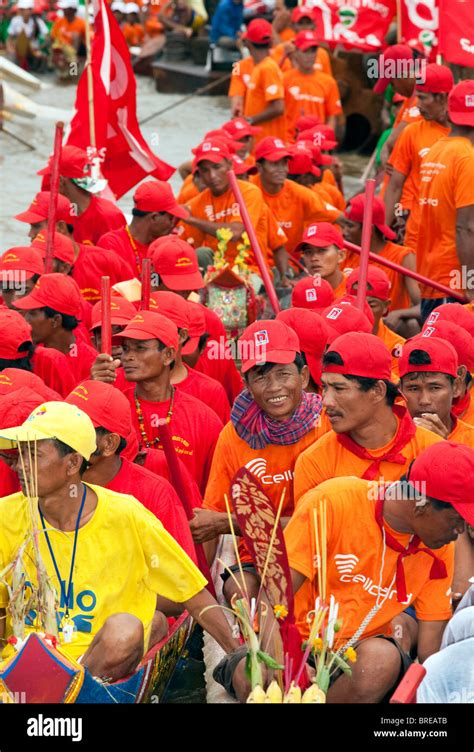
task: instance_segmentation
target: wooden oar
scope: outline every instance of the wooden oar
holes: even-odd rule
[[[200,87],[190,94],[186,95],[178,101],[148,116],[139,122],[140,126],[161,115],[183,104],[196,96],[204,94],[210,91],[214,88],[223,83],[231,78],[232,73],[229,73],[201,87]]]
[[[110,277],[106,276],[102,276],[101,281],[101,300],[102,304],[101,311],[101,353],[104,353],[110,356],[112,355],[112,339],[111,316],[111,300]]]
[[[56,217],[59,187],[60,169],[60,162],[62,150],[62,143],[64,124],[61,122],[57,122],[55,129],[54,148],[51,169],[51,178],[48,221],[48,233],[46,245],[45,260],[45,273],[51,273],[53,269],[53,252],[56,228]]]

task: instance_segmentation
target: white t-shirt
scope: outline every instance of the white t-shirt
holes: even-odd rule
[[[33,37],[35,30],[35,21],[31,16],[26,23],[21,15],[16,15],[11,21],[8,28],[8,36],[16,37],[23,31],[28,39]],[[40,36],[46,37],[48,33],[48,29],[44,21],[40,18],[36,18],[36,22],[38,26]]]

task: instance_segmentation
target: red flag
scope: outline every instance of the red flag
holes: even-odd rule
[[[472,22],[472,3],[465,0],[440,0],[439,48],[446,62],[463,66],[474,67],[474,28]]]
[[[439,0],[400,0],[401,32],[401,42],[405,43],[422,51],[430,62],[435,62],[438,43],[439,9]]]
[[[340,0],[309,0],[308,5],[314,9],[317,33],[332,46],[341,44],[348,49],[358,49],[366,51],[375,51],[385,46],[384,40],[396,9],[396,0]]]
[[[122,32],[108,5],[102,0],[94,0],[94,36],[91,53],[92,61],[95,127],[97,155],[90,144],[87,68],[85,69],[78,84],[74,116],[71,122],[67,143],[88,150],[92,158],[98,155],[102,174],[108,181],[110,189],[119,198],[148,175],[166,181],[176,170],[158,158],[151,150],[141,134],[136,115],[136,81],[131,65],[130,54]]]

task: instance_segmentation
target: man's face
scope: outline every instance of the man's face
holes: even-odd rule
[[[175,351],[170,348],[166,348],[160,351],[158,348],[158,340],[154,339],[146,340],[137,340],[129,338],[124,338],[122,348],[123,348],[122,363],[127,381],[131,381],[140,382],[159,378],[174,359],[175,355]]]
[[[362,223],[354,222],[346,217],[344,217],[342,227],[341,227],[344,239],[356,245],[360,245],[361,241],[362,231]]]
[[[79,455],[75,453],[62,456],[53,441],[48,439],[36,442],[36,467],[34,456],[34,444],[30,444],[29,450],[25,443],[21,444],[16,463],[13,468],[17,473],[22,491],[26,494],[28,483],[30,493],[32,492],[31,483],[31,478],[36,470],[37,476],[37,488],[39,497],[45,497],[55,493],[66,485],[68,481],[72,481],[72,476],[77,473],[82,461],[79,462]],[[72,469],[73,464],[76,468],[75,473]]]
[[[345,255],[344,251],[333,244],[322,248],[316,247],[306,243],[303,247],[303,254],[306,267],[311,275],[319,274],[324,279],[331,276],[338,269],[339,265],[343,260]]]
[[[288,159],[286,157],[275,161],[272,161],[265,159],[260,160],[258,164],[259,171],[264,185],[265,185],[275,190],[280,190],[283,186],[288,174]]]
[[[28,235],[28,236],[32,242],[36,237],[43,229],[47,229],[47,225],[48,223],[46,218],[45,220],[30,225],[30,229]]]
[[[428,121],[433,121],[442,118],[446,113],[446,97],[441,95],[435,95],[428,93],[418,91],[416,91],[419,110],[423,118]]]
[[[387,315],[391,300],[385,301],[370,295],[371,287],[367,282],[367,295],[366,300],[371,309],[374,316],[374,333],[378,328],[379,322],[383,317]],[[356,294],[358,287],[358,283],[353,284],[354,294]]]
[[[5,305],[9,308],[18,311],[13,305],[14,302],[27,295],[31,292],[35,285],[33,278],[25,279],[21,276],[18,280],[13,283],[7,282],[0,288],[2,297]],[[21,271],[17,273],[21,275],[23,274]]]
[[[435,509],[431,502],[422,507],[416,507],[412,523],[415,532],[426,546],[435,550],[456,540],[465,530],[465,521],[453,507],[441,510]]]
[[[178,221],[178,218],[167,212],[153,212],[150,218],[150,229],[153,240],[163,236],[171,234]]]
[[[39,308],[26,311],[25,318],[32,328],[32,339],[34,343],[40,343],[46,341],[52,334],[54,329],[56,329],[54,319],[46,316],[43,308]]]
[[[211,193],[215,196],[221,195],[227,191],[229,187],[229,181],[227,173],[232,168],[229,160],[225,159],[220,162],[216,163],[206,160],[199,162],[199,174],[201,179],[205,186],[210,189]]]
[[[76,14],[76,10],[73,8],[65,8],[63,12],[65,17],[70,24],[74,21]]]
[[[396,93],[408,98],[411,97],[414,91],[415,83],[415,78],[407,77],[401,78],[396,78],[392,80],[393,87]]]
[[[244,159],[253,151],[255,139],[252,135],[248,135],[237,140],[242,144],[242,147],[237,150],[237,155]]]
[[[420,372],[407,373],[402,379],[401,384],[402,393],[406,400],[408,409],[412,417],[422,417],[423,413],[434,413],[446,424],[448,424],[453,398],[458,395],[448,376],[442,373]]]
[[[295,32],[298,33],[301,31],[307,31],[315,29],[315,24],[313,20],[309,17],[303,17],[297,22],[293,24]]]
[[[276,364],[262,375],[259,367],[251,368],[248,374],[247,386],[256,404],[271,418],[275,420],[284,420],[290,417],[301,402],[302,392],[308,381],[308,369],[306,365],[299,374],[296,364],[292,363],[288,365]]]
[[[112,325],[112,357],[115,359],[121,359],[123,353],[122,342],[122,338],[114,338],[114,336],[122,332],[125,327],[120,325]],[[91,332],[92,341],[94,346],[99,353],[101,352],[102,337],[101,332],[101,327],[99,326]]]
[[[190,290],[179,290],[170,288],[165,285],[158,273],[155,272],[152,276],[152,280],[151,287],[152,291],[165,291],[172,292],[179,295],[185,299],[187,299],[192,291]]]
[[[317,45],[304,50],[297,49],[294,54],[294,58],[297,65],[303,72],[311,73],[313,71],[316,60],[317,50]]]
[[[372,422],[374,411],[374,401],[372,397],[372,390],[365,392],[361,390],[358,383],[339,374],[323,373],[322,378],[323,390],[322,388],[323,403],[332,427],[336,433],[349,432],[360,429]]]

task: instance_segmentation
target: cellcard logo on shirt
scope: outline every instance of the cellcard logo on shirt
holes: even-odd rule
[[[373,580],[362,573],[358,573],[354,574],[354,570],[359,562],[359,558],[354,554],[336,554],[334,557],[335,564],[339,574],[339,578],[341,582],[356,583],[361,583],[362,589],[374,597],[385,597],[390,600],[397,597],[397,592],[396,588],[391,590],[388,595],[388,588],[376,584]],[[412,598],[413,594],[409,593],[404,604],[408,605]]]
[[[292,470],[286,470],[281,473],[279,473],[272,475],[267,473],[267,460],[263,458],[255,458],[246,463],[245,467],[254,475],[259,479],[262,484],[270,485],[271,484],[277,484],[286,481],[290,481],[294,478]]]

